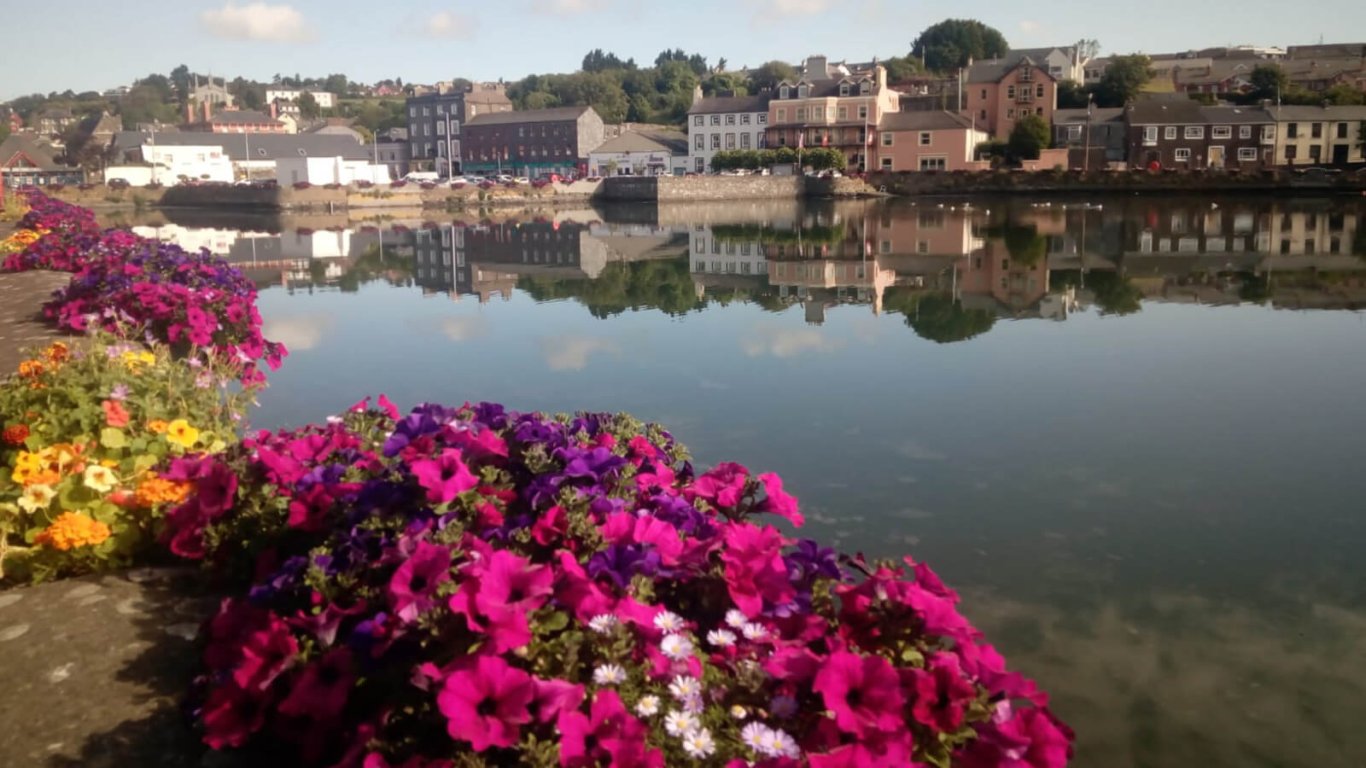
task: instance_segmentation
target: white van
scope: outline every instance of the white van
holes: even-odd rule
[[[439,174],[435,172],[422,172],[415,171],[407,173],[403,178],[404,181],[415,183],[430,182],[437,182],[440,178]]]

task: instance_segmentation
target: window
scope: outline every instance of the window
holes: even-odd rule
[[[1177,137],[1177,128],[1174,126],[1167,126],[1164,130],[1164,139],[1169,140],[1175,140]]]
[[[1348,124],[1344,122],[1340,122],[1336,124],[1336,138],[1343,139],[1348,138]]]
[[[789,98],[790,93],[790,89],[787,85],[780,86],[780,98],[785,99]]]
[[[1214,126],[1211,130],[1211,137],[1214,139],[1228,139],[1232,138],[1232,131],[1231,126]]]
[[[1070,142],[1082,139],[1082,126],[1067,126],[1067,138]]]
[[[1016,98],[1016,87],[1013,85],[1009,85],[1007,88],[1007,98],[1012,99]]]
[[[930,146],[932,142],[932,132],[919,132],[919,146]]]
[[[757,123],[762,125],[767,123],[767,117],[766,113],[761,113],[757,115]]]
[[[893,159],[889,157],[885,157],[880,160],[881,169],[884,171],[889,171],[893,170]]]
[[[986,121],[987,119],[987,112],[985,109],[981,109],[979,115],[979,119]]]
[[[760,132],[757,136],[757,148],[760,149],[766,148],[766,134]]]
[[[849,85],[846,83],[841,83],[839,89],[839,95],[843,97],[849,96],[850,92]]]
[[[729,114],[725,116],[725,125],[736,125],[736,116],[733,114]]]
[[[1036,86],[1036,97],[1041,98],[1045,95],[1045,86],[1041,83]]]
[[[942,171],[946,169],[946,156],[935,156],[933,157],[923,157],[919,158],[919,169],[922,171]]]
[[[705,160],[701,157],[695,158],[695,163],[694,167],[696,173],[705,173]]]
[[[987,98],[987,91],[985,88],[980,90],[980,100],[985,101]]]
[[[1298,124],[1296,123],[1289,123],[1287,131],[1287,138],[1292,138],[1290,139],[1298,138],[1299,133]]]
[[[714,114],[710,116],[710,125],[715,126],[719,126],[721,123],[721,118],[719,114]]]
[[[1184,130],[1184,139],[1204,139],[1204,126],[1187,126]]]
[[[811,116],[812,120],[824,120],[824,107],[818,107],[820,106],[811,108]]]
[[[1176,162],[1188,162],[1190,159],[1190,150],[1187,148],[1177,148],[1174,153],[1174,158]]]
[[[929,254],[930,250],[930,242],[926,240],[919,240],[916,245],[916,254],[923,255]],[[922,167],[922,170],[943,170],[941,169],[926,169]],[[924,161],[923,160],[922,165],[923,167]]]
[[[734,133],[725,133],[725,148],[728,150],[732,150],[736,148],[736,138]]]
[[[1239,127],[1239,139],[1250,139],[1252,131],[1251,130],[1251,126],[1244,125]]]
[[[409,107],[409,113],[410,117],[417,117],[417,107]]]
[[[868,107],[865,105],[860,105],[858,108],[858,120],[866,120],[868,116]]]
[[[429,107],[423,106],[422,111],[423,116],[430,116],[430,112]]]
[[[751,115],[747,113],[740,116],[740,123],[743,125],[747,125],[751,123]]]
[[[740,133],[740,147],[747,150],[751,148],[751,133]]]
[[[808,98],[810,90],[809,86],[804,84],[798,86],[797,93],[798,98]]]
[[[863,80],[860,84],[860,94],[865,95],[871,92],[872,87],[871,82],[867,80]]]
[[[717,150],[721,149],[721,135],[718,133],[712,133],[711,136],[711,150]]]
[[[1311,145],[1309,148],[1309,157],[1312,162],[1319,162],[1321,159],[1321,155],[1322,145]]]
[[[1268,143],[1273,142],[1276,136],[1276,126],[1272,125],[1266,125],[1262,127],[1261,136],[1261,141],[1264,143]]]
[[[445,136],[445,126],[444,122],[438,122],[436,125],[436,134],[440,136]]]
[[[1007,110],[1007,113],[1006,117],[1009,121],[1015,119],[1015,109],[1011,108]]]
[[[847,120],[848,115],[848,111],[847,107],[842,106],[838,108],[837,115],[837,119],[841,121]]]
[[[1243,148],[1239,148],[1237,157],[1239,161],[1254,161],[1257,159],[1256,148],[1245,147]]]
[[[705,149],[705,135],[700,133],[695,135],[694,140],[694,148],[699,151]]]
[[[701,114],[694,117],[694,126],[704,126],[704,118]]]
[[[800,122],[804,122],[806,120],[807,110],[804,108],[797,108],[795,111],[795,117],[796,121]]]
[[[885,147],[892,147],[894,140],[892,132],[883,132],[881,135],[881,145]]]
[[[1323,128],[1323,123],[1316,122],[1311,124],[1311,138],[1322,138]]]
[[[777,111],[777,120],[780,122],[786,122],[786,108],[779,108]]]

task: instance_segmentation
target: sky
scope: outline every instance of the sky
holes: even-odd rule
[[[1314,0],[1312,13],[1294,13],[1283,0],[1156,0],[1123,6],[1104,0],[1028,3],[1000,0],[965,0],[943,5],[905,0],[499,0],[478,3],[446,0],[183,0],[171,4],[161,0],[52,0],[18,3],[6,10],[6,28],[25,30],[0,53],[0,100],[35,92],[105,90],[154,72],[165,74],[183,62],[193,71],[268,81],[276,74],[324,75],[337,72],[364,83],[401,76],[405,82],[429,82],[460,77],[476,80],[519,79],[527,74],[575,71],[587,51],[599,47],[647,65],[665,48],[701,53],[713,64],[723,56],[731,67],[756,66],[772,58],[795,62],[813,53],[851,61],[905,54],[920,30],[946,17],[975,18],[999,29],[1015,48],[1064,45],[1085,37],[1099,40],[1102,53],[1163,52],[1230,44],[1285,45],[1366,39],[1366,1]]]

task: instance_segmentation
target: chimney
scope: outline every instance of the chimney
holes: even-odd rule
[[[187,102],[185,107],[186,125],[194,123],[194,108],[192,102]]]
[[[210,121],[212,114],[212,105],[210,101],[206,99],[203,103],[203,117],[205,124]]]
[[[278,104],[273,100],[270,104],[270,116],[273,120],[278,118]]]
[[[702,100],[703,96],[703,92],[702,88],[700,84],[695,86],[693,91],[692,104],[695,105]]]

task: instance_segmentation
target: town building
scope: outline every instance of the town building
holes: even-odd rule
[[[1366,163],[1363,144],[1366,140],[1366,106],[1273,106],[1266,109],[1275,124],[1275,164],[1285,166],[1356,166]]]
[[[233,134],[284,134],[290,132],[285,123],[265,113],[251,110],[227,110],[210,114],[211,105],[205,104],[202,108],[205,114],[197,120],[189,119],[182,129],[189,132]]]
[[[969,119],[946,111],[888,112],[882,116],[877,128],[878,134],[874,155],[877,169],[884,171],[957,171],[985,167],[974,159],[977,146],[990,138],[986,133],[973,125]]]
[[[300,98],[306,93],[312,96],[317,105],[323,109],[332,109],[336,107],[336,96],[331,92],[314,90],[272,88],[265,91],[265,101],[269,103],[279,101],[297,104]]]
[[[463,172],[462,159],[465,155],[461,143],[462,126],[477,116],[513,111],[513,106],[502,83],[476,84],[465,90],[434,91],[411,97],[406,100],[408,138],[410,145],[410,157],[415,167],[436,171],[443,175],[457,175]]]
[[[963,114],[993,137],[1002,140],[1007,138],[1020,118],[1033,114],[1051,125],[1057,101],[1057,79],[1050,75],[1046,66],[1026,55],[978,62],[969,67],[965,73]]]
[[[604,142],[605,129],[602,119],[590,106],[578,106],[514,112],[502,111],[476,115],[465,124],[462,163],[464,173],[504,173],[532,177],[548,174],[583,176],[587,174],[589,153]]]
[[[688,169],[688,149],[687,136],[681,132],[657,130],[629,131],[608,140],[590,152],[588,170],[589,176],[648,176],[683,175]]]
[[[1127,160],[1127,127],[1124,108],[1093,108],[1087,109],[1059,109],[1053,115],[1053,147],[1068,149],[1068,167],[1072,169],[1101,170],[1118,167]]]
[[[1018,60],[1026,57],[1037,63],[1042,69],[1046,70],[1053,79],[1060,82],[1069,81],[1080,85],[1084,83],[1086,66],[1090,61],[1077,46],[1063,46],[1028,49],[1012,49],[1003,58],[1009,60]]]
[[[757,150],[766,148],[765,132],[768,126],[768,109],[772,93],[763,93],[747,96],[722,95],[703,97],[699,86],[694,92],[693,102],[687,116],[688,170],[697,173],[711,172],[711,160],[716,152],[726,150]]]
[[[3,183],[6,188],[13,189],[28,186],[41,186],[79,184],[84,180],[81,169],[57,164],[52,154],[31,137],[21,134],[12,134],[0,142],[0,173],[3,177]]]
[[[115,135],[113,145],[116,162],[143,162],[143,146],[218,146],[233,164],[235,178],[275,178],[276,161],[281,158],[307,157],[340,158],[347,160],[366,160],[372,158],[372,147],[357,143],[349,137],[311,134],[217,134],[210,137],[203,133],[185,132],[158,132],[124,131]]]
[[[139,154],[123,156],[136,164],[113,164],[104,169],[104,181],[121,180],[133,186],[146,186],[154,183],[169,187],[186,181],[230,183],[236,180],[233,165],[221,146],[210,144],[144,144],[137,148]],[[212,139],[204,134],[197,134],[201,142]]]
[[[410,144],[405,140],[398,141],[378,141],[372,146],[373,162],[387,166],[391,178],[399,179],[408,174],[411,169]]]
[[[228,89],[226,79],[221,77],[217,81],[210,75],[204,83],[200,81],[198,75],[195,75],[191,87],[188,102],[196,107],[201,108],[207,105],[212,108],[233,109],[236,105],[236,99]]]
[[[80,122],[80,118],[72,113],[71,109],[63,108],[49,108],[41,111],[32,122],[38,135],[53,138],[59,137],[70,127],[76,125]]]
[[[862,171],[869,169],[868,154],[873,134],[883,115],[900,110],[900,94],[887,86],[885,67],[877,65],[869,69],[836,78],[814,79],[805,76],[794,82],[782,81],[769,104],[768,127],[764,138],[768,147],[816,148],[821,147],[837,149],[845,155],[847,168]],[[820,68],[811,66],[809,59],[805,70],[819,72]]]
[[[1272,116],[1262,107],[1210,107],[1185,98],[1156,98],[1137,101],[1126,109],[1129,163],[1134,167],[1151,169],[1168,168],[1254,171],[1273,166],[1275,160],[1273,152],[1278,131]]]
[[[386,165],[372,163],[368,160],[350,160],[339,157],[281,157],[276,160],[276,178],[281,185],[305,182],[314,185],[326,185],[330,184],[349,185],[358,182],[386,184],[393,180]]]

